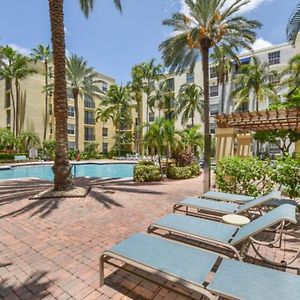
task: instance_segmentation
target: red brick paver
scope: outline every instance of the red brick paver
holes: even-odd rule
[[[106,285],[99,289],[98,259],[102,252],[121,240],[138,231],[145,231],[150,223],[160,217],[172,211],[172,204],[188,195],[201,195],[201,178],[181,181],[169,181],[152,184],[135,184],[130,181],[121,181],[90,179],[81,179],[76,183],[80,185],[91,185],[92,189],[86,199],[66,199],[28,200],[29,197],[49,187],[49,183],[39,180],[25,180],[0,182],[0,299],[104,299],[124,300],[129,299],[153,299],[157,300],[178,299],[187,299],[174,292],[169,291],[139,277],[118,269],[109,266],[105,269]],[[284,252],[280,253],[275,249],[266,248],[269,256],[279,260],[291,254]]]

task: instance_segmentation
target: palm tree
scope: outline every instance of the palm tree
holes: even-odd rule
[[[13,118],[13,132],[15,136],[19,135],[21,127],[21,112],[20,114],[21,100],[22,96],[20,82],[36,71],[30,66],[30,61],[27,57],[20,54],[10,47],[6,46],[1,49],[1,55],[3,58],[2,64],[0,66],[0,77],[4,78],[8,82],[9,90],[8,92],[10,96],[12,102]],[[15,92],[15,97],[13,90],[13,82],[14,80]]]
[[[205,138],[204,151],[204,191],[208,191],[210,187],[210,169],[211,143],[209,125],[209,50],[219,44],[229,44],[237,47],[251,49],[250,44],[254,42],[256,37],[254,30],[260,26],[259,22],[250,20],[237,15],[239,9],[250,2],[247,0],[237,0],[233,2],[226,0],[184,0],[190,12],[189,16],[182,13],[174,13],[171,19],[164,20],[162,24],[173,27],[175,34],[160,45],[165,65],[170,68],[170,72],[184,73],[189,66],[190,72],[194,69],[197,59],[201,55],[202,61],[203,82],[204,98],[204,134]]]
[[[75,150],[79,151],[79,102],[79,96],[84,97],[85,95],[91,97],[98,97],[100,92],[98,75],[97,74],[92,67],[88,67],[87,61],[85,61],[83,57],[79,57],[76,55],[71,55],[66,62],[66,69],[67,83],[72,92],[74,100],[75,114]]]
[[[227,83],[229,79],[229,75],[231,72],[234,65],[239,65],[239,59],[235,53],[233,49],[234,47],[227,45],[223,45],[219,46],[215,46],[214,51],[210,56],[215,69],[216,69],[218,84],[222,86],[220,109],[220,113],[224,113],[224,109],[226,90],[226,83]]]
[[[163,66],[160,64],[155,65],[155,59],[151,59],[150,62],[141,64],[140,67],[142,71],[142,77],[144,81],[143,87],[143,91],[145,92],[147,98],[146,101],[146,123],[148,124],[149,122],[149,102],[151,93],[154,91],[155,87],[155,81],[158,81],[164,78],[164,73],[163,75],[164,70]],[[148,125],[147,126],[148,129]]]
[[[33,131],[26,131],[22,132],[18,139],[19,143],[20,150],[23,151],[27,151],[31,148],[40,146],[40,140],[38,134]]]
[[[180,133],[181,137],[181,142],[185,151],[189,151],[195,154],[198,154],[198,149],[199,147],[201,151],[203,148],[203,135],[199,132],[200,126],[193,126],[195,127],[187,128]]]
[[[183,85],[182,85],[179,91],[178,98],[178,104],[177,113],[178,115],[182,113],[182,124],[184,125],[188,122],[189,118],[191,118],[192,124],[194,127],[194,123],[195,113],[198,112],[202,118],[203,114],[203,105],[204,107],[203,98],[203,91],[201,87],[195,84],[185,84]]]
[[[61,191],[71,189],[73,186],[71,178],[71,170],[68,157],[67,144],[67,111],[68,107],[67,102],[66,77],[65,52],[64,14],[63,13],[63,0],[48,0],[49,5],[51,32],[53,53],[54,75],[54,114],[56,122],[55,132],[56,140],[55,162],[53,167],[54,175],[54,189]],[[93,8],[94,0],[79,0],[81,9],[86,17],[88,17],[90,12]],[[120,0],[113,0],[116,6],[121,12],[121,5]]]
[[[300,82],[300,54],[297,54],[291,58],[288,63],[288,67],[282,72],[283,79],[281,81],[280,85],[285,88],[286,87],[290,88],[287,97],[289,98],[290,95],[294,94],[296,90],[299,90]],[[284,77],[287,76],[287,78]]]
[[[278,97],[274,90],[273,86],[270,82],[270,76],[277,76],[276,72],[269,69],[269,64],[264,62],[263,63],[256,57],[252,57],[252,63],[244,65],[240,68],[238,73],[234,81],[237,86],[232,92],[232,95],[237,101],[236,109],[243,103],[247,102],[253,93],[255,108],[256,111],[259,111],[259,102],[262,102],[267,99],[277,101]]]
[[[300,30],[300,3],[298,3],[298,4],[295,9],[295,10],[290,17],[289,22],[288,20],[287,30],[286,28],[287,37],[288,41],[295,45],[296,40],[298,33]]]
[[[131,123],[131,105],[130,103],[131,99],[131,95],[129,87],[125,86],[126,87],[115,85],[111,85],[108,91],[106,96],[103,97],[101,101],[100,106],[97,110],[96,114],[97,114],[96,120],[106,121],[109,119],[111,119],[115,127],[117,132],[116,136],[119,156],[121,156],[121,135],[124,127],[125,127]]]
[[[49,45],[44,46],[44,45],[39,44],[36,48],[32,49],[31,57],[33,58],[35,62],[39,62],[37,61],[43,62],[44,66],[44,73],[45,87],[47,88],[49,84],[48,83],[49,73],[48,69],[49,61],[50,60],[52,56],[52,52]],[[44,123],[44,127],[43,140],[46,140],[47,136],[48,123],[49,115],[49,103],[48,98],[49,100],[49,94],[47,90],[45,92],[45,110]]]

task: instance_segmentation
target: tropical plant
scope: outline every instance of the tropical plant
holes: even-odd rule
[[[300,30],[300,4],[299,2],[289,19],[286,31],[288,41],[295,45],[296,40],[298,33]]]
[[[30,59],[27,57],[20,54],[13,49],[9,46],[1,47],[1,56],[3,57],[3,61],[0,67],[0,77],[4,78],[8,84],[9,89],[6,91],[9,95],[12,103],[13,119],[13,132],[15,136],[18,136],[20,133],[22,125],[21,118],[25,112],[20,110],[22,105],[22,101],[26,98],[21,90],[20,81],[23,80],[35,72],[35,71],[30,65]],[[13,91],[13,81],[14,83],[14,87],[15,91]]]
[[[211,62],[216,71],[218,84],[222,86],[221,98],[220,107],[220,112],[224,114],[224,110],[226,91],[226,83],[228,82],[229,78],[229,74],[231,73],[233,66],[238,65],[239,65],[239,59],[236,54],[234,50],[238,50],[233,46],[229,45],[223,45],[219,46],[215,46],[214,51],[210,56],[212,60]]]
[[[45,87],[48,87],[49,83],[48,84],[48,80],[50,76],[48,68],[49,62],[52,56],[52,52],[49,45],[43,45],[39,44],[36,48],[32,49],[31,57],[33,58],[35,62],[42,62],[44,65],[44,75]],[[49,93],[46,89],[45,94],[45,101],[44,106],[45,104],[44,121],[44,125],[43,140],[46,140],[49,118]]]
[[[203,149],[203,136],[199,130],[201,126],[195,126],[193,127],[184,129],[184,130],[180,132],[181,140],[181,144],[185,152],[190,153],[197,155],[199,154],[199,150],[202,151]]]
[[[172,113],[174,109],[175,105],[175,100],[174,91],[172,91],[169,87],[169,86],[166,80],[159,82],[158,86],[159,87],[154,89],[153,93],[149,96],[149,107],[152,111],[154,108],[158,109],[159,113],[159,117],[161,117],[161,114],[163,110],[167,119],[172,119]]]
[[[56,122],[56,129],[55,133],[56,139],[56,151],[55,160],[53,168],[54,174],[54,189],[61,191],[71,189],[73,185],[71,177],[71,168],[69,163],[67,147],[67,113],[68,105],[67,101],[66,78],[65,47],[64,17],[63,10],[63,0],[48,0],[49,5],[51,32],[53,53],[54,75],[54,114]],[[93,8],[94,0],[81,0],[79,1],[81,9],[86,17],[88,17]],[[121,12],[121,5],[120,0],[113,0],[116,6]]]
[[[197,113],[203,118],[203,108],[204,104],[203,99],[203,91],[201,87],[195,84],[186,84],[182,85],[179,91],[178,98],[177,103],[178,101],[177,112],[176,110],[177,115],[183,114],[181,119],[182,125],[186,125],[189,119],[191,119],[191,125],[193,126],[195,125],[194,121],[195,117],[196,112]]]
[[[96,114],[97,115],[96,120],[101,120],[106,122],[107,120],[111,119],[116,129],[117,134],[116,135],[116,140],[118,147],[119,157],[121,154],[121,134],[124,128],[131,124],[132,120],[131,115],[131,95],[129,86],[124,86],[126,87],[115,85],[111,85],[107,93],[101,100],[100,107],[97,109]]]
[[[40,145],[40,139],[37,133],[33,131],[23,131],[18,138],[18,145],[19,151],[24,152],[28,151],[30,148],[35,147],[39,147]]]
[[[243,103],[247,102],[253,93],[255,108],[256,111],[259,111],[259,103],[263,102],[267,99],[271,100],[275,102],[279,101],[279,98],[275,90],[273,85],[270,81],[270,76],[277,76],[277,73],[275,71],[271,71],[268,63],[262,62],[256,57],[252,57],[252,63],[241,66],[237,75],[234,81],[237,86],[232,92],[232,96],[236,99],[237,105],[236,103],[235,109],[239,107]]]
[[[155,81],[158,81],[164,78],[164,73],[163,75],[164,70],[163,66],[160,64],[155,64],[155,59],[151,59],[148,63],[143,63],[139,66],[142,72],[143,84],[143,90],[145,93],[147,98],[146,101],[146,123],[149,124],[149,102],[151,93],[154,91],[155,87]],[[148,130],[148,126],[147,124],[147,128]]]
[[[42,147],[43,151],[46,157],[46,159],[49,158],[54,159],[56,146],[56,141],[52,140],[45,140],[44,142],[43,140]]]
[[[79,57],[76,55],[72,55],[67,58],[66,65],[66,69],[67,83],[68,87],[72,92],[74,100],[75,118],[75,150],[78,151],[79,149],[79,122],[80,124],[79,115],[79,95],[82,99],[87,96],[92,98],[95,97],[99,97],[100,90],[99,85],[100,81],[97,74],[92,67],[88,67],[87,61],[85,61],[83,57]]]
[[[14,149],[16,140],[13,134],[10,129],[6,128],[0,128],[0,151],[7,150],[12,150]]]
[[[171,19],[164,20],[162,24],[173,27],[175,34],[160,45],[160,50],[162,50],[163,58],[166,66],[169,67],[171,72],[175,71],[181,73],[185,72],[189,66],[190,72],[194,69],[197,59],[201,54],[202,62],[204,101],[204,134],[205,138],[204,151],[204,191],[208,191],[210,187],[210,167],[211,143],[209,125],[209,50],[219,44],[225,44],[234,45],[237,47],[251,49],[250,45],[255,41],[256,35],[254,30],[260,26],[259,22],[246,19],[237,14],[242,7],[250,2],[247,0],[237,0],[233,2],[226,0],[185,0],[185,4],[189,10],[189,15],[182,13],[174,13]]]

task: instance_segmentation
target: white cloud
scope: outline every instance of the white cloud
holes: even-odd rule
[[[269,47],[273,45],[272,43],[266,40],[261,37],[259,38],[252,44],[252,48],[253,50],[257,50]],[[243,49],[240,53],[240,54],[244,54],[250,51]]]
[[[27,48],[17,45],[12,43],[13,44],[8,44],[8,46],[9,46],[21,54],[25,55],[29,55],[31,52],[31,50]]]
[[[255,9],[263,3],[266,2],[270,2],[275,0],[251,0],[248,4],[242,7],[241,8],[239,12],[242,13],[248,12]],[[188,14],[189,10],[186,4],[185,5],[185,0],[180,0],[181,10],[182,13],[187,14]],[[234,0],[227,0],[225,7],[227,7],[231,5],[236,1]]]

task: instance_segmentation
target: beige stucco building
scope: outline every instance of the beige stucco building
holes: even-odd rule
[[[43,142],[45,115],[45,97],[44,88],[45,84],[44,71],[44,66],[41,62],[33,65],[37,72],[20,82],[21,90],[25,99],[21,114],[24,114],[23,130],[34,130]],[[100,102],[100,98],[92,98],[85,96],[79,99],[79,148],[82,152],[86,144],[90,142],[95,142],[99,144],[98,148],[100,152],[105,153],[109,151],[114,144],[115,129],[111,121],[104,123],[100,121],[96,122],[95,115],[96,110]],[[13,119],[13,115],[12,104],[10,98],[5,91],[7,90],[6,84],[5,80],[0,80],[0,127],[6,127],[12,129]],[[72,94],[68,89],[68,146],[71,150],[75,145],[75,121],[74,102]],[[49,92],[49,112],[47,136],[46,139],[55,139],[54,132],[55,120],[53,114],[53,97]],[[97,73],[100,81],[100,86],[101,94],[105,95],[110,85],[115,83],[114,79],[101,73]],[[49,64],[49,82],[53,81],[53,66]]]

